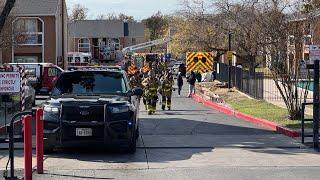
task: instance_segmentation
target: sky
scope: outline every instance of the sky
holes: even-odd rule
[[[81,4],[85,6],[89,10],[88,15],[88,19],[95,19],[96,16],[100,14],[106,14],[113,13],[117,14],[122,13],[132,16],[137,20],[141,20],[149,17],[159,11],[160,11],[164,14],[170,14],[175,12],[179,8],[179,4],[182,0],[66,0],[68,9],[71,10],[74,4]]]

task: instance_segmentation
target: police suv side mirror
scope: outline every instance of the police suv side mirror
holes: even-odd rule
[[[143,92],[143,90],[141,88],[137,87],[133,89],[132,90],[132,94],[138,96],[142,96]]]

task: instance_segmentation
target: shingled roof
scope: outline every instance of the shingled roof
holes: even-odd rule
[[[60,0],[16,0],[15,6],[14,7],[11,12],[12,15],[17,16],[31,16],[35,15],[40,16],[38,15],[45,16],[52,16],[56,15],[57,10],[59,3]],[[4,0],[0,0],[0,13],[1,13],[3,8],[6,1]]]
[[[83,37],[94,38],[103,37],[116,38],[123,37],[124,35],[124,24],[122,21],[116,20],[80,20],[78,21],[74,21],[69,23],[69,28],[68,26],[69,31],[69,35],[72,37]]]

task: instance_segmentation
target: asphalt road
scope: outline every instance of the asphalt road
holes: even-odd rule
[[[187,92],[185,87],[184,97],[173,96],[173,111],[159,111],[154,115],[148,116],[142,106],[140,115],[141,125],[140,123],[141,133],[136,154],[132,155],[105,151],[91,147],[79,150],[61,150],[45,157],[45,174],[41,175],[34,174],[34,179],[137,179],[141,180],[158,179],[273,179],[320,179],[320,157],[318,153],[301,145],[293,139],[272,132],[244,121],[220,113],[185,97]],[[7,156],[3,151],[0,155],[0,169],[2,169]],[[22,161],[22,152],[16,152],[18,162]],[[21,169],[23,163],[18,163],[16,167]]]

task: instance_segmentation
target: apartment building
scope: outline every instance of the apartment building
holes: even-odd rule
[[[62,67],[64,66],[64,62],[67,52],[67,11],[65,0],[16,0],[15,5],[11,12],[10,17],[13,19],[11,23],[12,31],[11,30],[13,44],[11,48],[4,48],[1,50],[2,54],[2,63],[8,63],[12,62],[19,63],[29,63],[44,62],[56,64]]]

